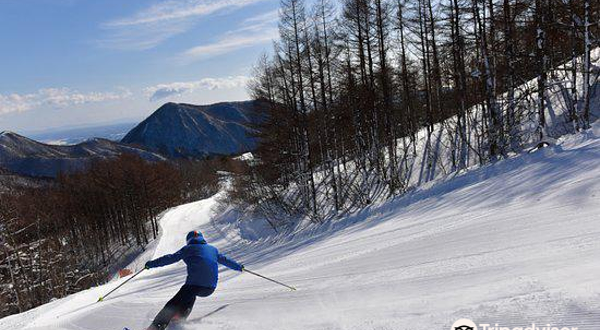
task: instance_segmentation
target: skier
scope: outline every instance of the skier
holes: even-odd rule
[[[187,278],[185,283],[173,298],[167,302],[163,309],[159,312],[152,323],[146,330],[164,330],[168,325],[171,320],[178,321],[185,320],[190,314],[195,302],[196,296],[203,297],[209,296],[215,291],[218,280],[218,264],[221,264],[233,270],[240,271],[244,271],[244,266],[233,260],[229,259],[218,251],[214,246],[208,244],[200,232],[192,231],[187,234],[186,239],[187,244],[174,254],[169,254],[148,262],[145,265],[146,269],[160,267],[175,263],[182,260],[186,263],[187,269]]]

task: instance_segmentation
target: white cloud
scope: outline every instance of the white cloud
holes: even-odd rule
[[[193,24],[187,21],[180,22],[161,22],[147,26],[130,26],[126,28],[116,27],[109,28],[110,32],[108,36],[102,39],[94,41],[96,45],[105,48],[124,50],[144,50],[151,49],[159,45],[166,40],[176,35],[187,31]]]
[[[185,60],[190,61],[205,59],[228,53],[251,46],[262,44],[272,41],[274,37],[274,33],[267,33],[265,34],[260,34],[246,35],[231,37],[225,37],[213,43],[202,45],[192,48],[184,52],[181,57]]]
[[[279,19],[279,11],[280,10],[276,9],[256,16],[251,17],[247,19],[243,22],[244,25],[248,25],[253,23],[260,24],[266,24],[277,23]]]
[[[97,42],[99,46],[121,49],[129,49],[140,50],[153,48],[171,37],[189,30],[194,24],[196,18],[220,12],[239,9],[265,0],[166,0],[152,5],[129,17],[121,18],[105,23],[101,26],[111,32],[107,38],[102,39]]]
[[[161,84],[145,88],[144,91],[149,95],[150,101],[157,101],[169,97],[177,96],[183,94],[199,90],[231,89],[246,86],[249,78],[245,76],[231,76],[233,77],[217,78],[205,78],[197,81],[183,82],[176,82],[165,84]]]
[[[212,43],[204,44],[191,48],[182,53],[179,57],[185,62],[205,59],[232,52],[241,49],[270,42],[274,39],[278,37],[278,29],[277,27],[278,15],[276,10],[244,20],[240,28],[229,32],[225,34],[216,41]]]
[[[117,92],[95,92],[83,93],[67,88],[48,88],[41,89],[34,93],[24,94],[0,94],[0,115],[15,112],[21,112],[29,110],[48,107],[57,108],[64,108],[69,106],[78,105],[89,103],[95,103],[114,100],[119,100],[128,98],[133,95],[129,90],[123,89]]]
[[[153,5],[139,12],[131,17],[115,20],[105,24],[108,26],[127,26],[149,24],[165,21],[179,20],[197,16],[205,16],[226,9],[235,9],[244,7],[264,0],[168,0]]]

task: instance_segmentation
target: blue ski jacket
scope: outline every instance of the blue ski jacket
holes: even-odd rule
[[[144,265],[148,268],[153,268],[165,266],[183,260],[187,267],[187,278],[185,284],[212,288],[216,288],[218,280],[218,264],[221,264],[231,269],[238,271],[243,271],[242,265],[220,253],[217,248],[207,243],[201,233],[193,231],[187,234],[186,238],[187,244],[174,254],[169,254],[148,262]]]

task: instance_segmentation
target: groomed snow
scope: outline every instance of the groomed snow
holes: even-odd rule
[[[220,214],[215,207],[220,196],[174,208],[161,221],[163,232],[153,256],[176,251],[183,243],[185,233],[193,228],[202,231],[208,240],[251,269],[298,287],[295,293],[253,276],[222,269],[220,286],[212,297],[197,300],[195,308],[183,329],[448,329],[457,318],[470,318],[478,322],[512,326],[551,325],[584,329],[600,329],[600,125],[596,124],[590,131],[560,139],[556,146],[503,161],[421,187],[408,195],[364,211],[349,218],[310,228],[287,238],[245,234],[243,227]],[[25,313],[0,320],[0,329],[70,329],[74,330],[144,328],[184,281],[185,267],[181,264],[147,271],[104,302],[96,303],[97,298],[118,284],[120,280],[61,299]],[[145,253],[135,264],[140,265],[153,253]]]

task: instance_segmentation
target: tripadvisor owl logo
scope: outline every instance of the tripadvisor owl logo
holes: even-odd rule
[[[452,326],[451,330],[477,330],[477,325],[472,321],[468,319],[458,319]]]

